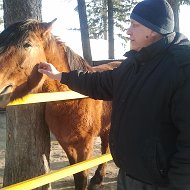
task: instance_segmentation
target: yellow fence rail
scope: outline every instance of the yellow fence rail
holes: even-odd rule
[[[17,105],[28,104],[34,103],[47,102],[51,101],[68,100],[75,99],[86,98],[87,96],[81,94],[73,91],[67,91],[65,92],[60,92],[46,93],[30,94],[27,95],[22,98],[17,99],[7,105],[10,106]]]
[[[0,190],[30,190],[44,185],[58,180],[63,178],[74,174],[82,171],[93,167],[98,165],[109,161],[113,159],[112,158],[111,154],[107,154],[94,158],[72,165],[69,166],[59,170],[33,178],[19,183],[2,188]]]

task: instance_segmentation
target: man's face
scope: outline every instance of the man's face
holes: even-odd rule
[[[134,20],[131,20],[131,24],[127,32],[128,36],[129,34],[130,44],[130,49],[133,50],[139,51],[140,50],[144,47],[146,47],[153,43],[155,40],[155,32],[148,28],[144,26],[138,22]]]

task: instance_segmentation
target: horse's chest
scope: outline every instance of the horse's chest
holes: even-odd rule
[[[101,106],[97,106],[98,102],[94,103],[94,99],[93,102],[92,102],[87,99],[85,100],[78,100],[64,101],[60,102],[48,103],[46,106],[46,119],[48,122],[48,124],[52,125],[52,123],[57,123],[58,119],[61,123],[63,123],[75,126],[81,125],[81,123],[85,123],[85,125],[91,125],[92,122],[97,122],[94,120],[98,120],[101,116]]]

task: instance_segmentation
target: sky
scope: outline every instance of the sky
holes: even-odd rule
[[[190,39],[190,27],[189,23],[190,13],[190,6],[184,5],[183,4],[180,8],[179,18],[180,26],[180,32],[184,34],[185,35]]]

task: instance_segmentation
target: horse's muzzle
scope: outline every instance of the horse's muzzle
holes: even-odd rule
[[[0,93],[0,107],[2,108],[6,107],[6,105],[10,102],[10,98],[13,90],[13,85],[9,85],[3,88],[3,89]]]

